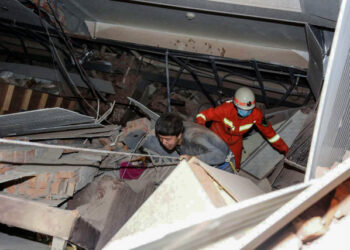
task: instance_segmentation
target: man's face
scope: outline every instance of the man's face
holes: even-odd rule
[[[166,149],[170,151],[174,150],[178,143],[181,136],[182,135],[177,136],[173,135],[170,136],[158,135],[158,138],[161,143]]]

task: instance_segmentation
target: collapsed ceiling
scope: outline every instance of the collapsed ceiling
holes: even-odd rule
[[[264,103],[266,107],[306,105],[312,96],[318,98],[339,8],[339,4],[324,0],[322,5],[307,1],[297,1],[271,2],[251,1],[247,4],[237,1],[104,1],[8,1],[2,2],[1,17],[1,48],[4,61],[47,66],[58,70],[66,84],[66,93],[77,97],[81,107],[85,107],[74,89],[72,81],[67,75],[66,71],[82,73],[75,60],[79,60],[90,75],[92,70],[117,73],[121,68],[115,65],[112,70],[109,58],[104,58],[105,52],[117,55],[125,51],[142,63],[150,64],[162,70],[155,71],[141,70],[146,80],[165,83],[170,81],[173,85],[202,91],[212,106],[218,100],[211,95],[216,94],[219,100],[223,97],[232,95],[232,91],[241,85],[245,85],[255,88],[259,101]],[[94,97],[105,101],[91,84],[85,80]],[[300,98],[300,102],[290,101],[289,95]],[[63,30],[69,35],[73,42],[67,42]],[[167,76],[166,69],[171,70]],[[39,2],[42,8],[37,8]]]
[[[116,182],[113,175],[105,175],[95,169],[81,167],[71,176],[67,164],[103,166],[113,172],[123,158],[113,158],[111,154],[137,148],[139,138],[132,134],[120,143],[121,127],[100,123],[126,124],[124,131],[128,131],[128,121],[136,117],[153,114],[143,105],[159,113],[172,109],[181,113],[185,119],[191,120],[202,109],[219,104],[232,97],[233,91],[241,86],[251,87],[256,95],[259,106],[291,144],[295,141],[287,158],[271,157],[266,146],[255,137],[244,156],[246,161],[243,170],[253,176],[254,184],[261,185],[266,180],[269,192],[303,181],[315,118],[314,105],[319,99],[339,9],[340,2],[302,0],[268,1],[252,0],[248,2],[237,0],[179,0],[132,0],[128,1],[108,0],[95,1],[65,0],[49,1],[3,0],[0,9],[0,87],[4,95],[0,97],[1,114],[52,107],[61,107],[94,116],[89,118],[87,123],[76,117],[72,123],[58,125],[56,119],[51,125],[32,123],[28,117],[40,117],[31,112],[3,116],[1,136],[24,136],[17,139],[44,141],[49,144],[71,144],[89,148],[99,156],[84,154],[87,149],[63,146],[40,151],[41,145],[23,143],[21,148],[5,141],[4,150],[15,153],[28,146],[28,154],[36,153],[18,162],[10,153],[1,171],[12,170],[16,179],[25,177],[24,183],[28,190],[22,190],[17,182],[3,189],[8,194],[14,190],[16,195],[23,193],[56,206],[66,206],[67,199],[73,197],[67,206],[73,210],[65,232],[56,232],[61,238],[68,237],[71,242],[86,248],[102,247],[109,240],[116,228],[109,228],[111,223],[106,215],[96,224],[94,216],[101,219],[99,213],[92,214],[99,201],[107,202],[105,213],[119,218],[118,230],[155,189],[154,185],[148,186],[143,194],[137,193],[124,183]],[[47,181],[49,188],[43,191],[30,179],[34,174],[38,179],[46,178],[47,172],[37,172],[37,167],[30,164],[43,164],[48,167],[50,177]],[[113,212],[118,199],[136,197],[132,209],[120,210],[126,215],[122,219]],[[80,230],[87,225],[92,236],[89,240],[81,239]],[[23,116],[27,118],[20,119],[19,126],[8,126],[7,120]],[[33,172],[23,171],[16,168],[19,163]],[[1,196],[4,202],[17,207],[13,201]],[[13,176],[3,176],[2,181],[8,182]],[[33,203],[28,203],[28,211],[38,205]],[[60,172],[51,165],[59,166],[67,172]],[[145,121],[141,119],[133,122],[141,126]],[[48,212],[47,207],[39,207],[38,211]],[[62,215],[60,210],[52,210],[58,217]],[[34,193],[32,185],[44,194]],[[45,113],[45,120],[56,116]],[[261,171],[255,171],[258,163],[262,164]],[[205,182],[213,182],[206,173]],[[295,114],[296,108],[308,107]],[[230,204],[231,198],[220,204]],[[44,233],[49,234],[49,228],[45,227]],[[155,165],[154,159],[146,164]],[[272,166],[263,170],[264,164]],[[75,193],[86,186],[82,193]],[[59,109],[52,112],[64,112]]]

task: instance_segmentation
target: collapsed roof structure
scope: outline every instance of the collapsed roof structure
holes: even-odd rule
[[[1,188],[0,245],[8,249],[66,249],[67,244],[84,249],[165,249],[231,248],[244,249],[282,247],[286,244],[297,250],[306,242],[325,234],[311,245],[316,247],[335,239],[345,241],[337,232],[348,225],[350,164],[348,159],[349,141],[349,55],[350,35],[346,26],[349,21],[350,5],[348,1],[271,0],[267,1],[213,0],[199,1],[147,0],[113,1],[47,0],[3,0],[0,9],[0,90],[0,137],[0,182]],[[274,151],[254,130],[244,142],[242,169],[237,176],[212,167],[196,159],[180,163],[176,157],[160,156],[153,152],[140,150],[144,134],[151,131],[159,114],[170,110],[179,112],[185,120],[191,120],[201,110],[218,105],[229,98],[239,86],[248,86],[255,92],[259,107],[291,148],[286,158]],[[127,172],[129,165],[137,164],[147,171]]]

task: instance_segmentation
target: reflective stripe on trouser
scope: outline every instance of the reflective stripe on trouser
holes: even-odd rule
[[[235,160],[235,166],[237,170],[240,170],[240,166],[242,153],[243,141],[242,139],[239,140],[234,143],[236,144],[228,145],[230,148],[234,156]]]
[[[271,143],[273,143],[279,140],[280,138],[281,137],[277,134],[271,138],[270,138],[267,140]]]
[[[228,163],[230,162],[226,162],[222,164],[216,167],[216,168],[232,173],[234,173],[232,169],[230,164]]]
[[[201,114],[199,114],[195,117],[198,118],[200,117],[206,121],[206,119],[205,115],[204,115],[200,113]]]

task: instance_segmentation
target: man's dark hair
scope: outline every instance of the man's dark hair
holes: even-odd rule
[[[155,131],[156,135],[171,136],[177,136],[181,133],[183,132],[183,121],[181,117],[178,114],[174,113],[163,113],[156,122],[155,127]]]

